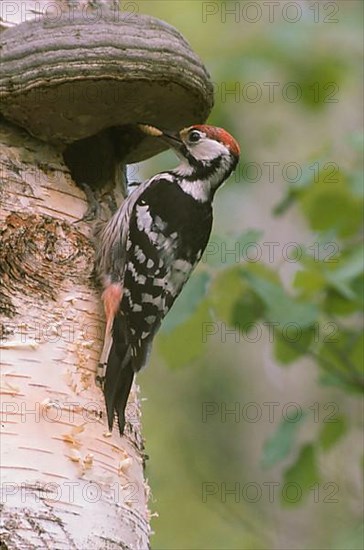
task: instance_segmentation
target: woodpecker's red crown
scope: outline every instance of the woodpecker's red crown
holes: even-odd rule
[[[240,153],[240,148],[237,142],[227,131],[222,128],[209,125],[196,125],[183,129],[180,134],[183,139],[188,132],[191,136],[191,131],[196,130],[205,134],[209,138],[217,141],[221,143],[227,147],[234,156],[239,157]]]

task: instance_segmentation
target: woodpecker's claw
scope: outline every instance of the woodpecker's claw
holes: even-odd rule
[[[117,211],[118,207],[114,194],[111,192],[110,192],[105,195],[107,205],[112,215]]]
[[[96,386],[101,388],[102,390],[104,389],[105,377],[106,368],[104,364],[99,363],[97,369],[97,373],[95,378]]]
[[[86,196],[88,205],[86,212],[83,217],[75,222],[76,223],[88,221],[93,221],[99,217],[101,211],[101,207],[96,197],[96,195],[92,188],[88,184],[84,183],[78,183],[79,187],[83,190]]]
[[[83,184],[78,184],[85,193],[87,199],[88,207],[83,217],[75,222],[76,223],[91,221],[101,217],[102,209],[100,201],[97,193],[86,183],[81,183]],[[110,211],[112,216],[117,211],[118,207],[113,191],[109,191],[103,195],[102,199],[106,202],[107,206]]]

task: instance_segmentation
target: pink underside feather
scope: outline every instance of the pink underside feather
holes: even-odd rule
[[[121,283],[113,283],[106,288],[102,294],[102,298],[104,305],[105,314],[107,323],[106,328],[107,332],[111,330],[114,318],[119,308],[123,293],[123,289]]]

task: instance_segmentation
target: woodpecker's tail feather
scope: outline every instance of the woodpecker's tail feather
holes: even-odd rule
[[[131,359],[130,346],[126,344],[122,346],[116,346],[113,342],[110,352],[107,365],[104,388],[104,392],[107,414],[109,430],[112,431],[115,411],[117,415],[120,435],[123,434],[125,423],[125,410],[127,403],[134,376]]]

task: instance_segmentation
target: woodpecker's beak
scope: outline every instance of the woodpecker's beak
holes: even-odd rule
[[[161,139],[164,141],[171,147],[177,151],[180,151],[183,147],[183,143],[180,136],[180,133],[176,131],[172,131],[164,130],[162,132]]]
[[[169,146],[177,151],[181,151],[183,147],[183,143],[181,139],[180,132],[167,130],[162,130],[153,126],[143,124],[139,124],[139,129],[144,133],[149,136],[158,137],[167,143]]]

